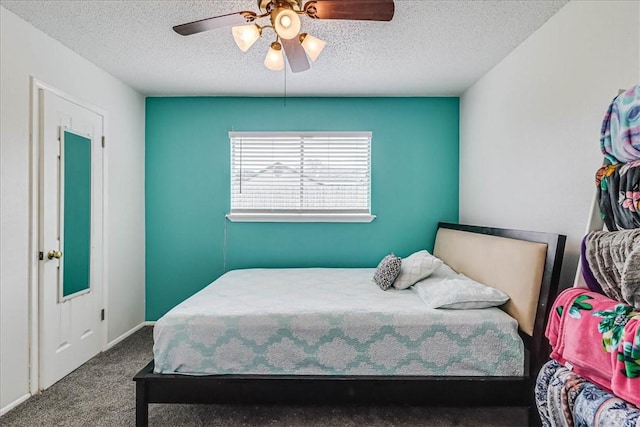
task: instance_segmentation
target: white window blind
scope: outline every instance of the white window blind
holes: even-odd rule
[[[371,132],[275,133],[230,132],[231,154],[231,215],[255,214],[292,216],[297,215],[370,215]]]

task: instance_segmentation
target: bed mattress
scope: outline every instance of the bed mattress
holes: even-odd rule
[[[428,308],[413,290],[381,290],[372,280],[374,269],[340,269],[306,268],[302,269],[251,269],[230,271],[171,310],[156,322],[154,329],[154,351],[155,372],[192,375],[227,374],[310,375],[522,376],[523,372],[523,344],[517,333],[517,322],[498,308],[475,310],[441,310]]]

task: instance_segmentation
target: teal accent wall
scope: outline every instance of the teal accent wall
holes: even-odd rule
[[[171,308],[231,269],[258,267],[374,267],[389,251],[403,257],[419,249],[432,249],[437,223],[441,221],[458,222],[459,98],[287,98],[254,98],[192,97],[188,98],[146,98],[146,319],[156,320]],[[372,213],[378,217],[372,223],[238,223],[225,220],[230,204],[230,161],[228,131],[372,131]]]

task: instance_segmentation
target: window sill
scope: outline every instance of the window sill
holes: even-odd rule
[[[229,221],[236,222],[317,222],[356,223],[371,223],[376,217],[375,215],[365,214],[264,214],[242,213],[235,213],[233,214],[227,214],[226,217]]]

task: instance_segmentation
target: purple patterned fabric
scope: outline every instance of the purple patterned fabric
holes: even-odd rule
[[[604,293],[601,286],[597,280],[594,276],[591,270],[587,259],[585,254],[586,250],[586,240],[587,236],[582,238],[581,249],[580,262],[582,275],[585,282],[590,290],[604,295]]]

